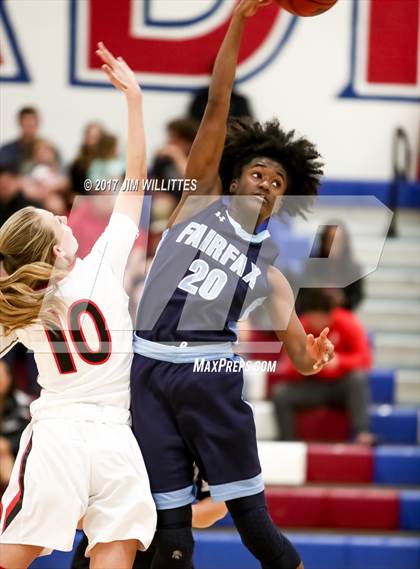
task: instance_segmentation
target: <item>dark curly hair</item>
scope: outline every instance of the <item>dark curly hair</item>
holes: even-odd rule
[[[323,172],[319,154],[314,144],[304,138],[295,138],[295,130],[287,132],[282,130],[277,119],[264,123],[254,122],[248,119],[235,119],[229,122],[227,136],[219,170],[224,194],[229,194],[229,188],[232,180],[239,177],[244,166],[257,156],[267,157],[281,164],[287,173],[287,181],[286,196],[306,196],[307,200],[285,200],[281,209],[293,216],[300,214],[305,218],[305,212],[309,211],[315,197],[318,193],[318,189]]]

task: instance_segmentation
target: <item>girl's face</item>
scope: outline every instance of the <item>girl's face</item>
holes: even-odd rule
[[[231,193],[242,197],[241,202],[242,206],[248,209],[257,211],[259,218],[263,220],[269,217],[279,209],[281,196],[285,194],[287,183],[287,176],[283,167],[278,163],[266,157],[256,157],[249,163],[243,167],[240,177],[232,182],[231,187]]]
[[[78,243],[71,229],[67,223],[67,217],[56,215],[46,210],[39,209],[38,211],[44,223],[53,230],[56,240],[56,244],[53,249],[58,261],[63,260],[69,262],[73,260],[78,248]]]

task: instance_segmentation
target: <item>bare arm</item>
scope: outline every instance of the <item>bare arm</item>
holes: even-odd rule
[[[143,119],[143,102],[142,93],[134,74],[128,65],[121,57],[115,58],[103,44],[99,42],[97,53],[104,63],[102,68],[114,86],[125,94],[128,114],[128,137],[126,171],[125,179],[114,206],[114,213],[122,213],[128,216],[138,225],[141,211],[143,196],[142,180],[147,179],[146,150]]]
[[[211,498],[207,497],[192,506],[192,526],[195,528],[206,528],[212,526],[217,521],[223,518],[227,512],[227,508],[224,502],[213,502]]]
[[[283,343],[289,357],[296,368],[302,375],[309,375],[317,373],[320,369],[334,357],[334,347],[327,337],[329,331],[326,327],[321,333],[319,337],[315,339],[311,333],[307,335],[294,309],[294,295],[289,283],[280,271],[271,266],[268,271],[268,277],[272,290],[272,294],[265,304],[271,318],[276,335]]]
[[[242,0],[235,8],[228,30],[216,58],[209,88],[208,102],[198,131],[188,157],[185,176],[188,179],[194,179],[198,181],[197,190],[193,195],[209,195],[217,184],[219,165],[225,141],[231,94],[234,82],[237,61],[246,18],[254,15],[259,7],[270,4],[271,0]],[[190,216],[193,211],[191,203],[184,207],[189,192],[184,192],[179,204],[169,220],[169,226]],[[205,206],[210,202],[206,199]]]

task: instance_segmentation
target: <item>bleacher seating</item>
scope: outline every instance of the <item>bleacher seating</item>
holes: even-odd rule
[[[307,470],[307,482],[318,483],[338,483],[342,482],[353,483],[371,483],[373,476],[373,468],[374,458],[372,449],[364,446],[343,444],[310,444],[308,447]]]
[[[374,454],[374,482],[384,484],[420,484],[420,448],[409,446],[383,446],[375,449]]]
[[[419,427],[419,407],[398,404],[396,400],[396,375],[394,371],[388,369],[371,371],[368,378],[371,403],[369,413],[370,427],[380,443],[403,444],[417,444]],[[316,408],[318,409],[301,411],[297,418],[297,439],[308,441],[326,441],[330,442],[343,441],[348,441],[351,436],[350,426],[344,410],[328,408]],[[264,440],[274,440],[278,438],[277,427],[274,414],[274,410],[270,402],[263,399],[267,391],[268,378],[267,374],[250,372],[245,375],[245,396],[252,400],[253,404],[258,438]]]

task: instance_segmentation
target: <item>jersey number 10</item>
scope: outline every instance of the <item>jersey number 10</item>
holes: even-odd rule
[[[111,355],[111,337],[104,317],[98,306],[90,300],[83,299],[75,302],[68,308],[68,329],[72,341],[80,358],[85,362],[91,365],[99,365],[105,363]],[[68,340],[64,331],[56,325],[50,323],[44,327],[53,354],[60,374],[66,374],[78,372],[77,371],[73,356],[69,348]],[[81,327],[81,318],[84,314],[88,315],[94,323],[100,344],[97,350],[90,349],[87,343]]]

